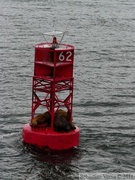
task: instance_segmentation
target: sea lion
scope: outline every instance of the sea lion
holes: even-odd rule
[[[63,110],[61,110],[61,109],[57,111],[55,115],[54,124],[54,130],[58,132],[68,132],[77,128],[75,126],[73,123],[70,123],[69,118],[69,112],[67,112]]]
[[[40,114],[34,117],[31,122],[31,125],[35,127],[36,126],[40,125],[41,124],[47,124],[45,125],[50,126],[51,122],[51,116],[49,112],[48,111],[42,114]]]

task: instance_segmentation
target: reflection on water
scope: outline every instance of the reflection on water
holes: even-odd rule
[[[65,180],[69,179],[70,180],[78,179],[79,177],[79,170],[77,164],[77,163],[81,157],[81,151],[77,148],[73,148],[68,150],[60,151],[55,151],[47,149],[40,148],[32,145],[24,144],[23,149],[23,153],[29,153],[34,160],[36,160],[36,162],[40,162],[40,166],[41,166],[45,166],[39,169],[36,174],[34,171],[34,176],[31,177],[34,178],[45,179],[52,180],[57,179],[61,180],[65,179]],[[36,170],[37,168],[37,163],[35,163],[33,167],[30,169],[29,170],[32,175],[35,168]],[[71,162],[76,162],[75,164]],[[41,164],[42,162],[42,165]]]
[[[55,164],[60,163],[60,164],[72,162],[70,161],[74,160],[78,160],[82,157],[80,157],[80,153],[78,148],[74,148],[67,150],[59,151],[55,151],[45,148],[40,148],[33,145],[29,145],[25,143],[24,144],[24,148],[23,150],[26,154],[26,152],[31,154],[33,158],[34,158],[39,161],[44,162]]]

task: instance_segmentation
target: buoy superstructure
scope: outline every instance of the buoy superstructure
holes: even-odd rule
[[[63,32],[52,32],[50,33],[45,33],[45,35],[49,35],[53,38],[52,42],[45,42],[35,45],[34,71],[32,82],[32,100],[31,117],[30,122],[23,126],[22,134],[22,138],[23,142],[27,144],[34,145],[41,148],[48,148],[54,150],[64,150],[69,149],[75,147],[79,145],[79,141],[80,131],[77,126],[73,129],[68,132],[57,132],[54,127],[55,121],[55,117],[58,111],[62,109],[68,112],[68,119],[71,124],[73,120],[72,116],[73,106],[73,101],[74,79],[73,75],[74,55],[74,46],[68,44],[64,44],[57,42],[57,35],[65,36]],[[49,112],[51,119],[49,126],[45,124],[40,124],[36,126],[32,126],[32,121],[36,114],[40,114],[45,112]]]

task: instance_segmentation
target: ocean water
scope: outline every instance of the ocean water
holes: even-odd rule
[[[95,174],[102,173],[135,173],[135,37],[135,4],[133,0],[125,1],[127,0],[65,0],[67,1],[57,0],[1,0],[0,3],[0,97],[0,177],[1,180],[69,180],[79,179],[80,173],[86,173],[88,176],[91,172]],[[63,43],[68,43],[74,45],[75,49],[74,80],[75,78],[74,91],[74,98],[73,115],[74,123],[81,129],[80,144],[76,149],[62,152],[41,152],[24,146],[22,142],[22,129],[23,125],[29,122],[31,113],[31,89],[33,72],[34,52],[34,45],[44,41],[43,33],[54,30],[66,31],[70,32],[63,38]]]

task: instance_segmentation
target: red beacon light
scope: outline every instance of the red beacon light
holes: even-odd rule
[[[52,48],[58,48],[58,44],[57,39],[54,35],[52,43]]]
[[[40,148],[48,148],[54,150],[64,150],[69,149],[75,147],[79,145],[79,141],[80,131],[78,127],[74,125],[72,116],[73,98],[73,74],[74,52],[74,46],[67,44],[62,44],[61,42],[66,32],[59,32],[56,31],[52,32],[43,34],[48,35],[53,37],[52,43],[47,42],[38,44],[35,47],[34,72],[32,83],[32,100],[31,117],[30,122],[23,126],[22,135],[22,139],[24,143],[29,145],[33,145]],[[63,35],[59,44],[57,40],[56,35]]]
[[[57,43],[57,39],[54,35],[53,40],[52,44],[53,43],[59,44]]]

